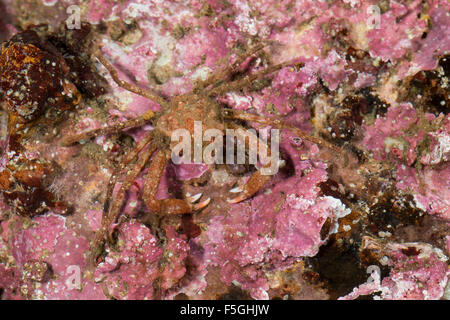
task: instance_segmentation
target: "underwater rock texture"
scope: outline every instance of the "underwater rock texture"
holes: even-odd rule
[[[2,86],[2,173],[0,183],[2,198],[0,210],[0,295],[2,299],[215,299],[219,298],[254,299],[350,299],[361,298],[392,299],[441,299],[449,296],[450,143],[449,92],[450,6],[447,0],[400,1],[270,1],[233,0],[151,1],[76,0],[44,1],[0,0],[0,9],[8,13],[0,22],[0,42],[31,26],[43,24],[36,33],[58,51],[71,82],[81,94],[81,101],[68,111],[40,110],[42,117],[13,135],[8,115],[13,114],[8,92]],[[216,98],[222,107],[266,116],[277,116],[294,126],[339,147],[339,152],[300,138],[287,129],[282,131],[280,149],[285,165],[254,197],[238,204],[228,204],[229,190],[249,177],[253,169],[229,165],[211,167],[201,164],[167,165],[156,198],[189,196],[200,192],[212,201],[206,208],[191,215],[159,217],[148,209],[142,199],[146,168],[131,185],[111,243],[106,245],[94,268],[88,263],[89,245],[101,225],[103,204],[110,175],[124,157],[153,127],[149,124],[119,133],[101,136],[66,148],[60,145],[62,137],[133,118],[149,110],[160,111],[159,104],[120,88],[93,55],[93,48],[98,46],[122,78],[168,98],[191,91],[195,83],[232,62],[249,47],[262,42],[266,48],[240,65],[241,73],[251,73],[285,61],[289,65],[253,85],[229,92]],[[48,203],[28,214],[17,210],[17,200],[9,201],[11,192],[19,188],[35,200],[34,188],[42,188],[69,211]],[[22,163],[17,156],[28,161],[39,159],[53,173],[39,181],[39,186],[7,183],[11,174],[20,176]],[[90,31],[65,30],[60,26],[79,9],[81,21],[91,24]],[[6,69],[8,52],[2,48],[0,64],[3,79],[10,75]],[[243,125],[256,128],[268,127],[248,122]]]

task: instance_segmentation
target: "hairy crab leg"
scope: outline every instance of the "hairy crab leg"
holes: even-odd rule
[[[209,204],[210,198],[196,204],[193,204],[202,196],[196,195],[185,200],[181,199],[165,199],[157,200],[156,195],[164,169],[170,157],[170,152],[161,150],[159,150],[152,159],[150,163],[148,173],[144,184],[143,197],[144,201],[149,209],[161,215],[168,214],[187,214],[205,207]]]
[[[270,119],[240,111],[231,110],[227,110],[228,114],[224,115],[229,118],[244,120],[265,124],[282,129],[286,129],[289,130],[301,138],[312,142],[335,151],[339,154],[344,153],[341,149],[322,139],[314,137],[291,125],[286,123],[280,119]],[[233,203],[238,203],[251,197],[263,187],[270,179],[270,175],[263,175],[260,168],[259,170],[255,172],[243,186],[239,186],[231,190],[232,193],[239,193],[241,194],[232,199],[228,199],[228,202]],[[259,148],[259,155],[269,154],[270,150],[268,149],[262,150]],[[271,163],[269,162],[261,168],[269,167]],[[267,146],[263,143],[258,146]],[[244,141],[247,145],[247,140]]]
[[[128,166],[138,155],[153,138],[153,132],[151,131],[140,141],[138,143],[130,152],[125,155],[120,164],[119,167],[114,170],[110,178],[108,185],[104,206],[104,213],[107,213],[109,210],[109,206],[115,184],[117,183],[117,179],[121,171],[129,167]]]
[[[137,163],[127,166],[126,169],[130,169],[126,173],[126,175],[114,200],[110,207],[108,198],[105,202],[101,228],[97,232],[92,243],[91,258],[92,265],[96,263],[96,259],[102,252],[104,243],[109,235],[109,229],[112,223],[116,220],[124,201],[126,193],[129,189],[150,158],[157,148],[156,145],[150,143],[147,148],[138,159]],[[108,189],[107,196],[110,197],[115,184],[115,181]],[[139,152],[132,152],[136,154]],[[116,178],[113,179],[114,182]]]
[[[246,87],[252,87],[252,82],[256,80],[264,77],[264,76],[279,70],[287,66],[291,66],[293,62],[277,64],[277,65],[270,66],[262,70],[256,72],[252,74],[244,76],[244,77],[229,83],[225,83],[206,91],[208,96],[215,96],[223,94],[230,91],[234,91]]]
[[[60,144],[63,146],[69,146],[73,144],[82,140],[89,139],[96,136],[108,134],[118,132],[129,128],[138,127],[144,124],[150,120],[154,117],[154,113],[150,110],[148,110],[142,115],[135,118],[131,119],[108,126],[91,130],[74,135],[62,138]]]
[[[258,143],[258,154],[260,158],[265,158],[263,162],[265,163],[260,169],[253,173],[244,185],[234,188],[229,192],[236,193],[240,193],[238,196],[232,199],[226,199],[230,203],[237,203],[245,200],[251,197],[259,191],[271,178],[271,176],[262,174],[262,169],[267,168],[271,166],[270,157],[270,150],[265,143],[254,134],[242,127],[234,124],[227,124],[234,129],[239,129],[236,131],[237,135],[237,139],[239,143],[245,144],[246,150],[250,144],[250,139],[257,139],[254,143]],[[242,134],[243,132],[247,132],[246,134]]]
[[[133,84],[120,79],[117,71],[111,63],[98,51],[97,51],[95,55],[108,71],[114,81],[121,87],[129,91],[142,96],[151,100],[163,106],[167,106],[167,101],[161,97],[153,93],[149,89],[144,89]]]
[[[245,60],[258,52],[266,46],[263,44],[258,44],[248,50],[244,53],[238,56],[236,60],[233,64],[223,67],[214,73],[204,81],[199,81],[194,89],[194,90],[204,89],[212,85],[213,87],[218,85],[223,79],[227,79],[232,75],[237,72],[240,66]]]
[[[226,110],[226,115],[224,116],[228,118],[244,120],[264,124],[281,129],[286,129],[290,131],[302,139],[312,142],[320,146],[325,147],[331,150],[335,151],[339,154],[346,154],[340,148],[330,143],[323,139],[312,136],[292,125],[291,125],[280,119],[276,119],[263,117],[258,115],[251,114],[246,112],[235,110]]]
[[[260,170],[258,170],[250,176],[250,177],[244,185],[234,188],[229,191],[235,193],[241,193],[236,197],[231,199],[227,199],[227,202],[232,203],[237,203],[245,200],[251,197],[259,191],[272,177],[268,175],[262,175]]]

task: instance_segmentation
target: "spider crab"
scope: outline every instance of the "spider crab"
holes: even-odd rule
[[[129,91],[149,99],[161,105],[161,112],[148,111],[138,117],[109,126],[100,128],[63,138],[61,144],[68,146],[80,141],[100,135],[108,134],[150,123],[155,128],[143,138],[122,160],[120,165],[112,174],[108,185],[102,221],[102,227],[97,233],[93,243],[93,259],[100,255],[104,242],[110,235],[110,226],[118,218],[126,193],[138,175],[148,163],[148,173],[145,179],[143,194],[143,199],[146,205],[151,211],[161,215],[186,214],[199,210],[207,206],[211,202],[209,198],[199,202],[202,193],[182,199],[156,199],[156,195],[166,164],[170,161],[173,144],[170,140],[171,134],[175,129],[187,129],[193,137],[194,121],[201,121],[203,131],[212,128],[217,129],[224,133],[226,128],[236,129],[241,128],[238,124],[226,120],[238,119],[265,124],[282,129],[289,129],[302,138],[327,147],[336,148],[321,139],[311,136],[279,119],[271,119],[248,113],[222,108],[214,98],[223,94],[246,87],[252,87],[253,82],[279,70],[287,66],[294,66],[294,63],[284,63],[270,66],[264,69],[241,77],[229,82],[223,81],[238,73],[240,65],[247,59],[263,49],[264,45],[258,45],[239,56],[233,64],[223,67],[204,81],[199,81],[191,92],[176,96],[168,101],[152,92],[120,79],[117,71],[107,59],[98,50],[95,55],[108,71],[116,84]],[[245,184],[232,189],[231,193],[239,193],[236,197],[227,200],[231,203],[240,202],[251,197],[261,189],[270,179],[270,175],[262,174],[261,169],[271,164],[267,162],[252,174]],[[267,156],[270,152],[264,142],[259,144],[258,157]],[[119,190],[111,203],[114,187],[123,172],[124,177]],[[249,145],[245,136],[237,136],[238,142]]]

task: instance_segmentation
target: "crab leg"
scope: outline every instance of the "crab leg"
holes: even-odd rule
[[[246,76],[240,79],[227,83],[222,84],[214,88],[211,89],[206,93],[210,96],[217,96],[226,93],[226,92],[238,90],[244,87],[252,87],[252,82],[263,77],[268,74],[272,73],[292,64],[293,63],[283,63],[267,67],[265,69]]]
[[[156,145],[150,144],[140,157],[136,163],[132,165],[128,164],[125,168],[127,170],[125,178],[121,185],[111,206],[110,205],[110,201],[114,187],[117,181],[117,176],[116,172],[112,175],[108,185],[107,198],[105,202],[102,220],[102,227],[97,231],[92,243],[91,258],[93,264],[95,263],[95,259],[100,255],[105,241],[109,233],[109,229],[111,225],[116,219],[122,206],[127,191],[131,186],[133,182],[139,174],[156,149]],[[144,142],[141,143],[130,154],[125,161],[132,161],[133,156],[137,156],[139,152],[138,148],[145,146]],[[150,141],[152,135],[150,133],[144,140]]]
[[[340,148],[322,139],[312,136],[301,130],[292,125],[291,125],[280,119],[275,119],[267,118],[245,112],[234,110],[227,110],[225,117],[229,118],[236,119],[244,120],[269,125],[281,129],[286,129],[292,132],[299,137],[305,140],[307,140],[321,146],[337,152],[337,153],[342,154],[343,152]]]
[[[161,97],[151,92],[150,90],[141,88],[133,84],[120,79],[117,71],[109,61],[98,51],[97,51],[95,55],[108,71],[116,84],[125,89],[136,94],[140,95],[153,101],[163,106],[167,106],[167,101]]]
[[[227,202],[232,203],[237,203],[245,200],[251,197],[259,191],[272,177],[268,175],[262,175],[260,169],[254,173],[252,175],[246,183],[242,186],[237,187],[230,190],[230,192],[235,193],[240,193],[238,196],[232,199],[227,199]]]
[[[149,132],[134,148],[134,149],[127,153],[120,163],[119,167],[114,170],[111,176],[108,184],[104,207],[104,212],[109,212],[109,206],[115,184],[117,183],[117,179],[121,171],[129,167],[130,162],[133,161],[144,148],[153,138],[153,132]]]
[[[287,123],[280,119],[270,119],[240,111],[232,110],[227,110],[228,114],[224,115],[229,118],[251,121],[269,125],[277,128],[290,130],[299,137],[335,151],[339,154],[342,154],[342,150],[324,140],[314,137]],[[245,185],[234,188],[229,192],[236,193],[242,193],[235,198],[227,200],[231,203],[237,203],[249,198],[261,189],[270,179],[270,175],[262,175],[261,168],[251,176]],[[268,154],[269,150],[261,150],[261,146],[266,147],[260,140],[259,147],[260,145],[259,154]],[[269,167],[271,163],[269,161],[263,168]]]
[[[164,169],[170,157],[170,152],[159,150],[150,162],[148,173],[145,182],[143,193],[143,199],[149,209],[161,215],[168,214],[187,214],[205,207],[209,204],[210,198],[196,204],[194,204],[201,196],[201,194],[191,197],[185,200],[179,199],[167,199],[157,200],[156,195]]]
[[[223,79],[226,79],[238,71],[238,69],[243,62],[248,58],[263,49],[266,46],[262,44],[258,44],[244,53],[244,54],[238,56],[235,62],[231,65],[226,66],[214,73],[204,81],[198,82],[194,90],[203,89],[211,85],[214,86],[218,85]]]
[[[73,144],[82,140],[89,139],[96,136],[103,135],[120,131],[126,129],[140,126],[144,124],[154,117],[154,113],[150,110],[148,110],[142,115],[132,119],[121,122],[116,123],[112,125],[100,128],[95,129],[71,136],[66,137],[62,138],[60,144],[63,146],[69,146]]]
[[[271,163],[266,161],[269,159],[265,159],[266,164],[264,164],[261,168],[251,175],[251,176],[243,186],[239,186],[229,191],[235,193],[240,193],[236,198],[226,200],[230,203],[237,203],[247,199],[251,197],[256,193],[271,179],[271,175],[263,175],[261,169],[271,167]],[[250,144],[249,139],[258,139],[258,153],[261,158],[266,156],[270,159],[270,150],[264,142],[260,140],[257,136],[241,127],[233,124],[228,124],[234,129],[242,128],[240,129],[247,131],[247,134],[251,134],[248,140],[246,135],[241,134],[245,131],[238,130],[234,131],[237,133],[237,139],[239,143],[245,144],[246,150]]]

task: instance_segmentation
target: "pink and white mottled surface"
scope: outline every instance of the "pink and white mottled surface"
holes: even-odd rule
[[[373,273],[373,281],[363,284],[356,288],[349,294],[341,298],[344,300],[354,299],[361,295],[377,294],[374,298],[378,299],[393,300],[436,300],[441,298],[445,292],[450,272],[448,268],[448,258],[443,254],[441,250],[421,243],[410,243],[400,244],[394,243],[387,246],[389,248],[387,254],[389,257],[387,263],[393,267],[389,276],[380,281],[380,276],[377,272]],[[411,249],[420,251],[419,256],[411,257],[404,253]]]
[[[103,136],[83,145],[63,148],[55,141],[37,143],[34,139],[26,147],[55,162],[64,170],[52,185],[52,189],[74,205],[74,213],[63,217],[50,212],[31,218],[13,215],[3,203],[0,215],[0,291],[2,299],[169,299],[176,297],[215,299],[237,286],[244,297],[256,299],[283,298],[326,298],[342,296],[345,300],[373,294],[382,299],[439,299],[444,296],[448,280],[450,197],[450,121],[446,97],[446,113],[434,114],[409,101],[399,101],[400,83],[419,72],[438,68],[439,59],[450,52],[450,3],[443,0],[413,1],[383,1],[379,28],[370,29],[368,8],[377,1],[227,1],[202,0],[180,1],[94,1],[0,1],[10,18],[0,21],[0,41],[4,40],[29,24],[47,23],[56,26],[67,18],[65,8],[72,4],[80,5],[82,20],[93,24],[103,53],[118,69],[120,77],[151,89],[167,98],[190,91],[195,80],[205,78],[235,58],[237,44],[250,45],[250,40],[268,42],[264,54],[248,67],[250,72],[281,62],[303,62],[302,69],[287,67],[274,74],[271,83],[258,91],[241,90],[225,94],[217,99],[225,106],[266,116],[280,115],[292,125],[340,145],[341,141],[333,135],[327,117],[340,108],[345,97],[366,87],[389,106],[385,113],[365,112],[350,142],[371,158],[368,163],[355,167],[353,154],[349,154],[350,166],[345,170],[347,159],[283,130],[281,148],[288,163],[255,197],[233,206],[226,202],[228,191],[238,181],[248,178],[249,173],[236,177],[223,168],[211,169],[205,165],[167,166],[158,197],[171,196],[169,191],[181,189],[190,194],[201,192],[213,199],[208,208],[187,222],[178,217],[168,218],[159,224],[146,207],[141,197],[146,170],[140,174],[130,189],[123,211],[124,216],[117,228],[117,244],[106,247],[103,261],[93,270],[87,266],[89,243],[100,226],[102,205],[108,178],[127,145],[115,137]],[[344,250],[345,245],[360,246],[362,234],[384,237],[366,222],[372,210],[388,191],[381,187],[374,192],[370,187],[387,166],[397,199],[403,199],[423,215],[429,215],[444,233],[434,244],[418,243],[420,254],[410,257],[401,252],[403,241],[397,232],[387,243],[383,262],[372,260],[368,263],[358,259],[360,276],[370,264],[387,266],[388,274],[369,284],[361,282],[348,284],[352,289],[339,290],[329,284],[333,281],[312,266],[323,258],[322,250]],[[108,81],[111,90],[100,99],[84,99],[73,112],[73,117],[61,125],[62,135],[100,127],[113,118],[123,120],[160,108],[158,104],[119,88],[100,64],[97,69]],[[285,289],[284,276],[294,269],[304,274],[293,282],[306,283],[300,288]],[[126,132],[136,143],[153,127],[147,125]],[[202,229],[193,238],[187,231],[194,223]],[[305,282],[306,274],[313,274],[317,280]],[[32,8],[34,13],[28,17],[23,12]],[[78,272],[80,284],[73,287]],[[376,227],[385,231],[388,223]],[[53,21],[46,20],[51,13]]]

